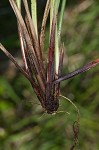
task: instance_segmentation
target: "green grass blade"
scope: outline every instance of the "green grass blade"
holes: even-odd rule
[[[56,23],[55,37],[55,73],[58,75],[59,61],[59,48],[58,35],[58,23],[57,16],[60,3],[60,0],[57,0],[56,2],[55,0],[55,4],[54,8],[55,6],[54,10],[55,9]],[[53,15],[54,17],[54,14]]]
[[[35,29],[35,31],[38,38],[38,34],[37,23],[37,1],[35,0],[31,0],[31,13],[33,22]]]
[[[51,33],[52,24],[53,16],[54,6],[55,0],[51,0],[50,3],[50,35]]]
[[[56,25],[55,38],[55,73],[58,75],[59,61],[59,48],[58,35],[57,37],[58,33],[57,28],[58,30],[57,23]]]
[[[50,5],[50,32],[51,34],[51,30],[53,17],[57,17],[58,10],[60,2],[60,0],[51,0]]]
[[[63,17],[66,3],[66,0],[63,0],[62,3],[60,14],[59,26],[58,33],[58,39],[60,42],[60,38],[62,26]]]

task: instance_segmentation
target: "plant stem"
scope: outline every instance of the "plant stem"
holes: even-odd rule
[[[90,62],[79,69],[75,70],[76,71],[71,72],[64,76],[59,78],[58,80],[54,81],[54,84],[58,83],[64,80],[66,80],[73,77],[86,71],[94,67],[99,64],[99,59],[98,59],[96,60],[95,60],[91,62]]]

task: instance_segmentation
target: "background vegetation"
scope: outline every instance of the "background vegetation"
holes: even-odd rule
[[[60,110],[66,111],[63,113],[59,113],[55,115],[51,115],[43,114],[43,111],[29,83],[6,57],[0,50],[0,150],[41,150],[69,150],[73,142],[73,136],[72,125],[76,118],[76,112],[72,105],[66,100],[60,99]],[[75,0],[67,1],[67,6],[65,11],[62,32],[62,40],[64,43],[66,49],[65,52],[64,67],[63,74],[74,70],[80,67],[87,62],[94,59],[99,58],[99,4],[98,0],[83,0],[79,1]],[[84,150],[99,150],[99,66],[87,72],[72,79],[62,82],[61,87],[61,93],[72,100],[76,104],[80,111],[80,125],[79,140],[78,144],[77,149]],[[20,54],[18,37],[17,32],[16,19],[12,10],[7,0],[1,0],[0,7],[0,41],[9,49],[11,53],[16,56],[18,61],[22,66],[21,54]],[[44,8],[43,0],[38,3],[38,17],[41,18],[41,13]],[[46,43],[48,43],[48,39],[46,36]],[[39,7],[42,3],[42,10]],[[65,112],[70,112],[70,116],[66,113]]]

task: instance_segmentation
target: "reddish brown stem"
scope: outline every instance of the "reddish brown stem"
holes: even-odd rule
[[[99,64],[99,59],[98,59],[96,60],[95,60],[87,64],[81,68],[74,71],[70,73],[69,73],[66,75],[62,77],[61,77],[57,80],[53,82],[55,84],[68,79],[73,77],[86,71],[94,67]]]

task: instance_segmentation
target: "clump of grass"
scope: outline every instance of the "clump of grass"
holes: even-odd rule
[[[31,84],[41,104],[43,108],[48,114],[52,114],[56,112],[59,106],[60,87],[60,83],[61,81],[66,80],[73,77],[94,67],[98,64],[99,64],[99,59],[93,61],[87,64],[81,68],[69,73],[66,75],[62,76],[63,61],[64,55],[64,45],[61,41],[61,37],[62,23],[66,0],[62,0],[62,2],[59,0],[47,0],[45,9],[42,21],[40,34],[38,33],[37,12],[37,4],[36,0],[31,0],[31,9],[29,9],[28,2],[27,0],[23,0],[23,4],[25,9],[25,17],[22,16],[21,4],[21,0],[9,0],[9,1],[14,12],[16,16],[17,20],[18,31],[20,43],[20,47],[24,64],[24,69],[18,65],[17,61],[15,59],[1,43],[0,44],[0,49],[4,52],[20,71],[29,81]],[[49,38],[48,53],[47,62],[45,65],[46,59],[44,53],[44,40],[46,28],[46,24],[48,17],[49,13],[50,15],[50,27]],[[59,6],[61,6],[60,14],[59,11]],[[58,16],[59,13],[59,18]]]
[[[66,1],[66,0],[61,1],[59,0],[47,0],[41,26],[41,31],[39,35],[38,33],[37,18],[37,4],[36,0],[31,0],[31,11],[29,8],[27,0],[23,0],[23,4],[25,9],[25,19],[22,15],[21,8],[21,0],[9,0],[9,1],[14,12],[16,16],[17,20],[18,31],[20,43],[20,48],[22,53],[22,57],[24,64],[25,69],[21,68],[18,64],[14,57],[8,52],[4,46],[0,43],[0,48],[11,60],[21,72],[30,82],[42,106],[47,113],[52,113],[56,112],[59,106],[59,102],[60,84],[61,81],[71,78],[76,75],[86,71],[95,66],[99,63],[99,59],[89,63],[83,67],[72,72],[64,76],[61,75],[62,71],[63,64],[64,50],[64,46],[61,42],[61,34],[63,15],[65,7]],[[47,64],[44,63],[46,59],[45,60],[44,51],[44,41],[46,25],[49,13],[50,13],[50,29],[49,40],[48,51]],[[61,5],[60,15],[58,18],[59,7]]]

